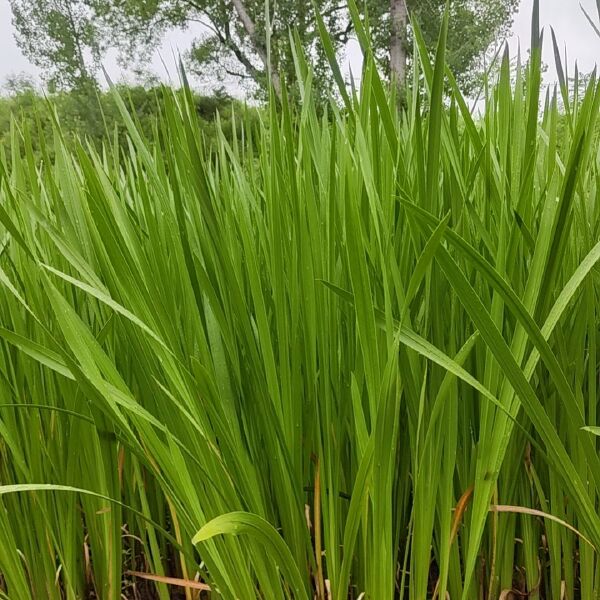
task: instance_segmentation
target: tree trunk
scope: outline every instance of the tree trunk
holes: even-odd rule
[[[399,101],[401,101],[404,94],[407,74],[407,36],[408,16],[406,4],[406,0],[390,0],[390,19],[391,23],[390,32],[390,73],[393,85],[397,88]]]
[[[232,0],[234,7],[243,26],[251,40],[256,51],[262,62],[278,99],[281,99],[281,82],[279,74],[276,70],[271,68],[269,61],[266,45],[259,39],[256,33],[256,26],[246,9],[242,0]]]
[[[70,28],[76,51],[79,73],[77,80],[77,85],[80,86],[89,84],[92,79],[88,71],[85,60],[80,38],[80,32],[75,22],[72,11],[71,0],[70,0],[65,3],[66,15],[69,21]]]

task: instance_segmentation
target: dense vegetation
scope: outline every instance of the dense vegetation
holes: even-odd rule
[[[534,25],[532,60],[512,73],[505,55],[497,84],[488,89],[484,113],[475,121],[445,64],[446,21],[433,65],[418,35],[413,84],[402,112],[379,78],[364,30],[357,30],[367,57],[359,91],[340,90],[343,104],[316,114],[309,69],[299,57],[296,67],[305,83],[300,110],[273,101],[257,126],[235,115],[231,141],[219,134],[214,148],[204,146],[191,94],[164,92],[161,117],[152,135],[141,131],[116,93],[114,99],[127,130],[127,148],[109,139],[99,152],[54,128],[55,160],[36,161],[30,128],[13,129],[9,157],[0,159],[1,405],[0,410],[0,595],[9,599],[151,597],[150,587],[130,570],[188,580],[187,598],[210,586],[212,599],[446,598],[592,598],[600,583],[599,457],[597,448],[600,308],[600,149],[595,133],[600,105],[600,87],[593,77],[581,97],[563,88],[540,99],[540,36]],[[176,588],[162,582],[155,592],[163,600]],[[559,104],[564,126],[558,140]]]
[[[101,91],[96,85],[65,91],[56,91],[52,93],[41,93],[30,80],[17,78],[6,86],[6,93],[0,97],[0,144],[8,155],[11,151],[12,139],[11,127],[14,123],[32,133],[31,142],[34,155],[39,159],[44,145],[50,159],[54,159],[54,129],[56,120],[60,123],[62,136],[70,143],[77,138],[84,139],[99,151],[107,138],[116,139],[123,149],[128,145],[127,131],[114,97],[114,91]],[[212,146],[217,136],[217,119],[220,123],[219,129],[230,140],[233,133],[231,119],[233,110],[239,112],[248,110],[250,119],[258,109],[247,108],[224,93],[217,93],[211,96],[192,95],[198,125],[202,132],[204,142]],[[152,138],[159,119],[164,111],[163,100],[165,92],[162,86],[120,85],[114,87],[126,103],[139,131],[147,138]]]

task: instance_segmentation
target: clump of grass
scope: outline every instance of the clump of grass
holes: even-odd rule
[[[511,590],[533,598],[592,597],[598,582],[600,460],[593,428],[598,425],[600,204],[597,123],[600,89],[593,76],[583,96],[572,98],[566,83],[540,99],[541,45],[535,18],[531,60],[517,67],[513,86],[508,55],[503,58],[498,82],[488,89],[484,113],[475,119],[444,65],[445,30],[432,63],[415,30],[414,85],[401,112],[379,77],[364,30],[356,23],[366,57],[360,91],[341,90],[342,108],[332,103],[324,115],[315,113],[309,69],[299,56],[298,70],[305,80],[300,109],[273,104],[258,127],[237,114],[231,144],[221,135],[215,151],[207,151],[195,126],[191,96],[165,93],[165,111],[151,139],[145,139],[117,96],[130,139],[127,153],[108,141],[103,152],[64,142],[56,125],[55,162],[34,160],[30,132],[13,127],[12,156],[0,159],[0,323],[0,454],[0,595],[15,600],[33,598],[136,597],[131,571],[155,574],[157,596],[169,598],[168,577],[205,583],[214,598],[445,598],[506,598]],[[185,588],[190,600],[203,585]]]

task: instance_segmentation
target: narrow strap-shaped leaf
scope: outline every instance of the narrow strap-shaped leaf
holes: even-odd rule
[[[283,574],[294,593],[294,598],[301,599],[308,599],[305,583],[302,578],[288,546],[285,543],[283,539],[270,523],[258,515],[239,511],[229,513],[216,517],[204,525],[195,535],[192,540],[192,544],[197,545],[218,535],[247,535],[267,548],[273,561],[277,568],[281,568]]]

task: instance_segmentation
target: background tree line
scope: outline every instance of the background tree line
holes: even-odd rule
[[[115,48],[129,67],[141,67],[166,33],[175,28],[198,28],[199,34],[187,50],[184,59],[187,71],[213,90],[212,97],[196,95],[199,121],[209,141],[215,128],[215,116],[219,114],[223,128],[228,131],[232,98],[222,91],[224,82],[234,82],[255,99],[264,99],[270,84],[278,95],[284,82],[294,97],[296,76],[289,32],[294,30],[303,50],[314,71],[315,100],[323,100],[332,92],[333,86],[330,69],[319,38],[316,16],[318,12],[328,30],[337,53],[342,55],[354,33],[346,0],[280,0],[266,4],[264,0],[10,0],[17,41],[24,54],[44,72],[44,94],[28,81],[16,78],[9,82],[0,101],[0,145],[7,149],[11,134],[11,114],[30,124],[41,137],[34,143],[52,145],[52,111],[56,112],[64,130],[73,135],[83,135],[97,146],[113,130],[125,141],[120,120],[110,93],[103,91],[99,85],[100,66],[107,51]],[[509,30],[520,0],[450,0],[451,22],[447,49],[448,62],[464,91],[472,92],[481,80],[486,57]],[[358,5],[370,28],[374,51],[383,72],[401,88],[410,70],[412,43],[409,16],[418,22],[426,43],[434,49],[446,0],[365,0]],[[144,131],[150,133],[161,108],[161,93],[156,83],[121,87]]]
[[[167,31],[177,28],[196,28],[200,33],[186,53],[187,69],[218,87],[225,78],[249,84],[248,88],[261,95],[270,83],[278,94],[282,76],[290,87],[296,78],[288,32],[294,30],[315,73],[315,89],[326,95],[332,84],[328,66],[319,39],[316,14],[320,15],[329,31],[337,52],[342,53],[354,33],[346,0],[280,0],[266,3],[262,0],[10,0],[19,45],[27,57],[47,74],[47,80],[54,87],[64,88],[83,87],[95,82],[99,64],[108,49],[117,49],[130,66],[134,56],[141,65]],[[365,0],[356,3],[370,24],[375,52],[385,73],[402,85],[411,61],[411,33],[408,15],[418,22],[427,44],[434,48],[446,0]],[[507,33],[520,0],[451,0],[450,5],[451,21],[448,44],[448,62],[466,92],[476,83],[486,52]]]

